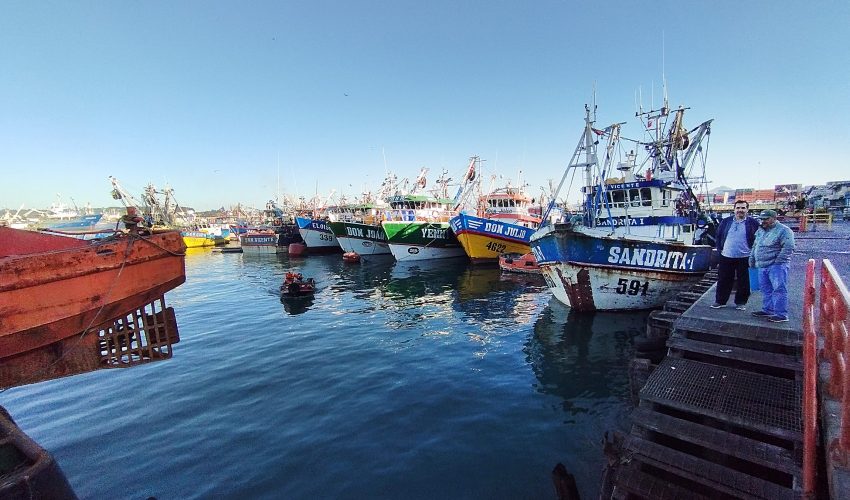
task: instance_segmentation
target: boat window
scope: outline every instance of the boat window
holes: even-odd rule
[[[640,194],[639,189],[631,189],[629,190],[629,194],[631,205],[632,206],[637,207],[641,205],[640,198]]]
[[[652,198],[651,194],[652,190],[649,188],[640,188],[641,202],[643,206],[652,206]]]
[[[623,207],[625,204],[625,190],[611,190],[613,205],[615,207]]]
[[[671,197],[671,193],[670,191],[666,189],[662,191],[662,206],[669,206],[670,201]]]

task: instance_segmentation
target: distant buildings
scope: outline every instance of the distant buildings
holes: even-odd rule
[[[839,212],[846,208],[850,207],[850,181],[832,181],[820,186],[810,186],[804,191],[807,207],[815,209],[826,209],[831,212]]]
[[[850,207],[850,181],[831,181],[824,185],[810,186],[804,186],[800,184],[789,184],[777,185],[772,189],[756,189],[750,188],[734,189],[723,186],[712,190],[708,193],[696,195],[699,202],[715,205],[732,205],[736,201],[746,201],[752,205],[774,205],[778,208],[784,209],[792,204],[798,204],[800,208],[804,207],[812,209],[825,209],[831,212],[841,212],[846,208]]]

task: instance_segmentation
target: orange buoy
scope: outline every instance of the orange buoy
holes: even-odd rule
[[[360,261],[360,256],[358,253],[354,252],[347,252],[343,254],[343,261],[351,263],[355,263]]]
[[[289,256],[301,256],[305,254],[307,250],[307,246],[303,243],[291,243],[288,247],[288,252]]]

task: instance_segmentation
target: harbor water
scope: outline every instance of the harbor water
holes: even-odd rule
[[[187,282],[166,296],[166,303],[175,308],[181,336],[172,359],[130,369],[108,370],[7,390],[0,400],[22,429],[54,455],[80,498],[457,498],[554,499],[550,471],[560,461],[575,475],[582,498],[596,497],[604,459],[601,444],[605,430],[628,430],[629,399],[628,364],[633,352],[632,339],[644,331],[647,312],[576,314],[553,300],[540,277],[502,274],[498,268],[474,266],[461,259],[413,264],[396,263],[389,255],[350,265],[336,255],[289,258],[285,255],[252,256],[199,250],[186,255]],[[277,291],[288,269],[316,279],[318,290],[314,298],[282,302]]]

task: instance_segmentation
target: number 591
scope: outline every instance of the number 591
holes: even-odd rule
[[[626,294],[634,296],[639,294],[643,296],[647,294],[649,282],[647,281],[642,283],[638,280],[629,280],[625,278],[619,278],[616,290],[617,294]]]

